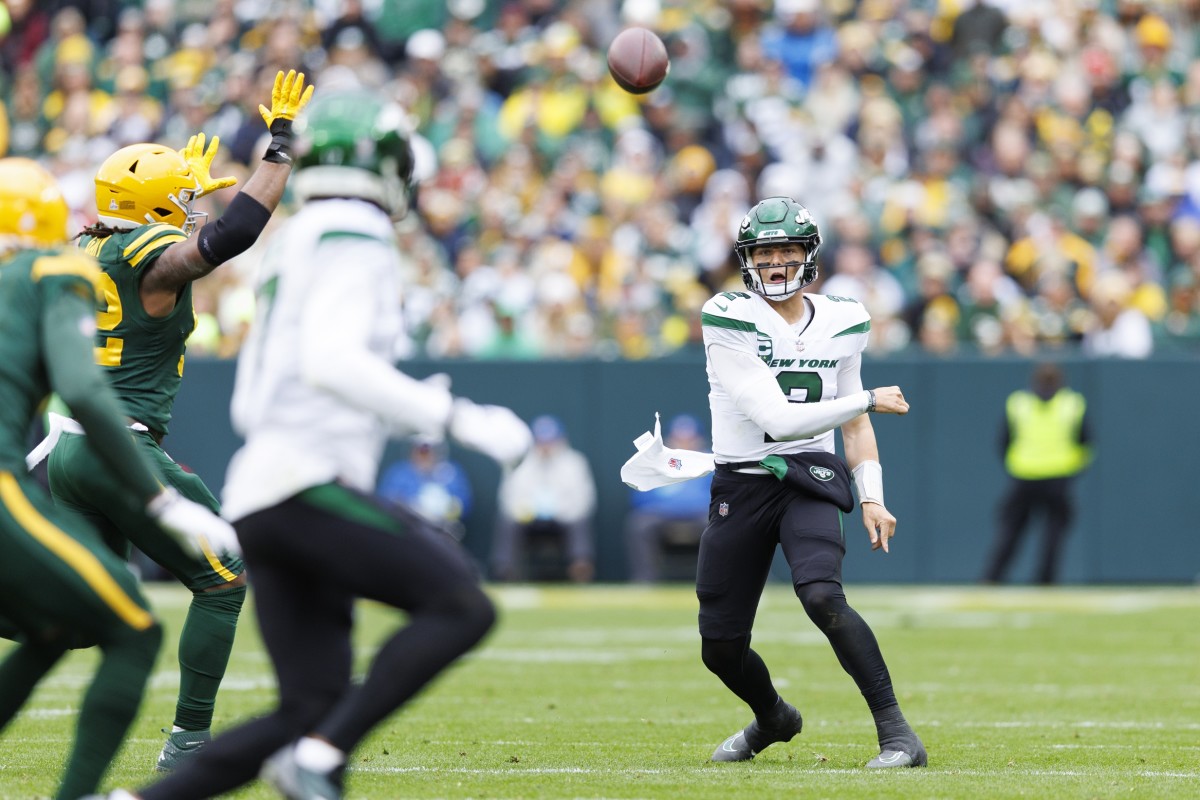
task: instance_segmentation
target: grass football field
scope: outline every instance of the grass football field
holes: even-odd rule
[[[862,766],[876,751],[874,728],[862,699],[787,587],[772,584],[764,598],[753,639],[785,696],[805,714],[805,731],[790,743],[773,746],[748,764],[713,764],[707,760],[718,743],[749,721],[748,711],[700,664],[691,587],[507,587],[491,589],[502,610],[501,624],[487,641],[400,713],[389,719],[353,754],[347,798],[404,798],[1200,798],[1200,592],[1193,588],[968,588],[848,587],[848,598],[872,625],[884,649],[903,708],[929,749],[929,769],[866,771]],[[0,739],[0,799],[51,797],[72,732],[80,695],[94,667],[94,654],[83,651],[63,660]],[[148,592],[168,627],[167,642],[141,714],[106,784],[133,787],[146,782],[172,713],[177,678],[173,648],[188,598],[179,588],[155,585]],[[274,694],[270,669],[248,614],[218,704],[217,730],[268,707]],[[363,605],[356,648],[362,664],[399,618],[393,611]],[[270,798],[274,793],[256,784],[231,797]]]

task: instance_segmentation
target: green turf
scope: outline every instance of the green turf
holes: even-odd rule
[[[500,626],[484,646],[376,732],[353,756],[348,798],[1173,798],[1200,797],[1200,597],[1196,589],[979,589],[849,588],[849,599],[871,623],[884,649],[903,708],[929,748],[929,769],[869,772],[861,768],[876,751],[872,722],[861,698],[787,588],[771,586],[760,612],[755,639],[781,690],[805,714],[805,732],[788,744],[773,746],[750,764],[712,764],[707,760],[717,743],[749,721],[748,712],[700,663],[691,588],[506,588],[493,591],[503,610]],[[0,741],[0,798],[33,798],[52,794],[93,654],[74,654],[52,674]],[[172,710],[177,680],[172,647],[166,648],[138,722],[107,784],[133,786],[147,780]],[[242,629],[218,709],[218,729],[267,706],[272,698],[270,670],[251,625]],[[358,652],[362,662],[399,617],[373,605],[361,613]],[[174,639],[187,602],[180,589],[154,587],[149,593]],[[234,795],[240,799],[275,796],[257,785]]]

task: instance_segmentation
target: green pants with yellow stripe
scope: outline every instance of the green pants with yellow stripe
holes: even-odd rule
[[[135,717],[161,641],[161,631],[131,571],[91,527],[78,518],[56,507],[37,483],[23,473],[0,471],[0,613],[23,632],[22,640],[0,664],[0,729],[8,724],[28,698],[39,681],[76,642],[98,643],[104,656],[84,697],[79,714],[76,737],[57,797],[71,800],[95,792]]]
[[[64,507],[81,515],[97,529],[115,552],[128,556],[131,543],[177,578],[191,590],[198,591],[230,582],[244,570],[240,558],[228,555],[219,561],[215,558],[195,558],[146,515],[144,508],[93,451],[86,435],[64,434],[48,458],[47,472],[54,500]],[[219,514],[218,502],[199,477],[182,469],[153,439],[149,433],[130,432],[137,446],[151,461],[164,480],[185,497]]]
[[[240,576],[244,569],[241,559],[235,556],[193,557],[146,515],[137,498],[131,497],[116,475],[106,468],[92,448],[88,436],[64,433],[49,457],[47,473],[55,503],[78,514],[95,527],[114,552],[127,556],[131,543],[171,573],[194,594],[179,640],[180,690],[173,724],[185,730],[208,730],[211,725],[217,692],[227,667],[246,590]],[[180,468],[148,433],[130,432],[138,448],[148,457],[164,480],[184,496],[217,512],[220,506],[199,477]]]

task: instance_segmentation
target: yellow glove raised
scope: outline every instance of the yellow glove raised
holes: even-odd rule
[[[293,120],[309,102],[314,89],[312,85],[305,87],[305,74],[291,70],[285,75],[283,71],[279,71],[276,76],[271,99],[272,105],[270,109],[260,104],[259,110],[269,129],[278,120]]]
[[[210,173],[211,165],[219,148],[219,137],[214,135],[206,152],[205,147],[206,135],[202,132],[190,137],[188,144],[179,152],[189,166],[193,175],[199,184],[199,196],[206,195],[217,190],[233,186],[237,183],[237,178],[232,176],[216,179],[212,178]]]
[[[272,139],[263,157],[264,161],[290,165],[292,161],[292,121],[307,104],[313,92],[313,87],[304,85],[304,74],[291,69],[286,75],[281,71],[276,74],[272,95],[272,106],[269,110],[264,105],[259,105],[259,110],[272,135]]]

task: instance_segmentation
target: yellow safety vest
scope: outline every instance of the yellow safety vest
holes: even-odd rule
[[[1013,477],[1024,480],[1041,480],[1075,475],[1088,465],[1091,448],[1079,442],[1079,434],[1086,408],[1086,402],[1082,395],[1069,389],[1061,389],[1052,397],[1045,401],[1031,392],[1022,390],[1012,393],[1007,400],[1006,409],[1011,436],[1006,456],[1006,468]]]

